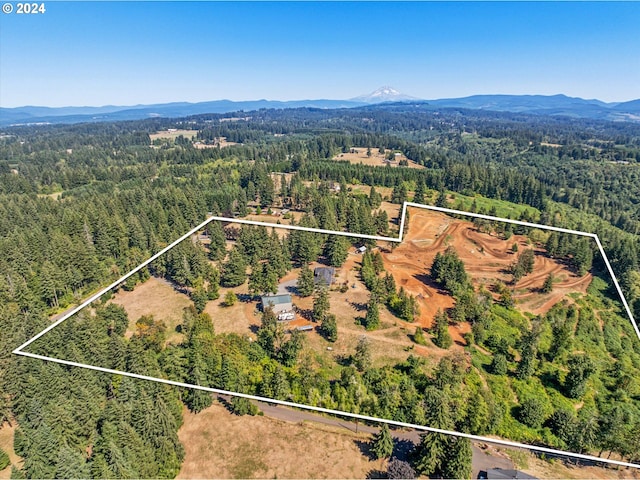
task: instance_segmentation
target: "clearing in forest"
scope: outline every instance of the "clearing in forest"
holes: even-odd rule
[[[371,166],[383,166],[388,165],[392,167],[396,167],[401,166],[400,163],[406,163],[405,167],[419,169],[424,169],[424,166],[420,165],[413,161],[408,159],[404,154],[386,149],[382,154],[378,148],[370,148],[370,155],[367,154],[367,148],[361,147],[352,147],[349,152],[341,153],[332,158],[333,160],[342,161],[347,161],[352,164],[361,164]]]

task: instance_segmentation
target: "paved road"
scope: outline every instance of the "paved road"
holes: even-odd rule
[[[289,422],[297,423],[305,421],[340,427],[344,428],[352,432],[364,432],[374,434],[378,432],[378,428],[360,423],[335,417],[321,415],[302,410],[261,402],[253,401],[266,416]],[[492,468],[513,469],[514,465],[510,459],[501,456],[491,455],[474,444],[472,445],[473,455],[472,464],[473,478],[477,478],[480,471],[485,471]],[[399,429],[390,431],[392,435],[396,440],[397,451],[393,454],[403,459],[413,447],[420,442],[420,432],[415,430]],[[230,397],[220,395],[225,402],[230,401]]]

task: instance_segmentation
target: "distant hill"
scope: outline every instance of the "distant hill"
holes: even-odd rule
[[[158,117],[175,118],[208,113],[225,113],[243,110],[248,111],[263,109],[279,109],[305,107],[325,109],[348,108],[394,102],[427,104],[435,108],[459,108],[520,113],[606,120],[640,122],[640,99],[619,103],[606,103],[595,99],[589,100],[561,95],[546,96],[542,95],[477,95],[461,98],[422,100],[401,93],[391,87],[382,87],[372,93],[347,100],[337,100],[321,99],[315,100],[281,101],[268,100],[242,101],[220,100],[195,103],[181,102],[147,105],[88,107],[65,107],[57,108],[30,106],[11,108],[0,108],[0,126],[42,123],[69,123],[132,120]]]

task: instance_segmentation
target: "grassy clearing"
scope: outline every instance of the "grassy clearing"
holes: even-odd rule
[[[182,339],[182,335],[176,332],[176,327],[182,323],[182,315],[183,309],[191,305],[191,301],[187,295],[177,292],[167,281],[152,277],[145,282],[136,286],[133,291],[118,291],[110,301],[124,307],[129,317],[129,326],[127,330],[127,335],[133,334],[136,330],[136,322],[142,315],[153,315],[155,319],[163,321],[167,327],[167,343],[179,343]]]
[[[458,193],[449,193],[449,208],[454,208],[471,212],[474,201],[476,204],[476,210],[482,209],[488,212],[495,207],[497,217],[505,218],[518,219],[523,212],[527,211],[536,218],[540,218],[540,211],[533,207],[525,205],[521,205],[506,201],[486,198],[479,195],[469,196]]]
[[[356,442],[368,440],[369,435],[357,435],[345,430],[338,431],[331,427],[305,423],[291,423],[267,417],[239,417],[231,414],[220,405],[215,404],[196,415],[185,411],[185,421],[179,432],[179,436],[185,447],[187,455],[177,478],[365,478],[371,470],[384,470],[384,461],[373,461],[363,455]]]

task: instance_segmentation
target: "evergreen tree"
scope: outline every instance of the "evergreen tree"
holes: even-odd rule
[[[413,200],[414,203],[423,204],[424,204],[424,202],[425,186],[424,181],[421,177],[416,183],[416,188]]]
[[[220,222],[216,221],[212,221],[207,227],[207,232],[210,240],[209,247],[209,258],[214,261],[218,261],[223,259],[226,253],[226,238]]]
[[[329,311],[330,306],[329,303],[328,291],[324,288],[318,289],[318,290],[314,299],[313,306],[312,317],[314,322],[319,323],[323,322]]]
[[[325,254],[331,266],[338,267],[342,266],[346,259],[348,254],[348,249],[350,245],[346,237],[338,235],[330,235],[325,246]]]
[[[545,419],[544,407],[541,401],[535,397],[531,397],[522,402],[518,412],[518,420],[529,427],[538,428],[541,426]]]
[[[568,363],[569,371],[566,377],[564,385],[565,391],[569,397],[577,399],[582,397],[586,391],[586,384],[589,378],[595,371],[595,365],[591,359],[585,355],[576,355],[571,358]]]
[[[508,370],[508,366],[507,359],[505,355],[501,353],[496,353],[493,358],[490,369],[493,374],[502,376],[506,375]]]
[[[446,456],[442,470],[442,475],[444,478],[457,479],[470,479],[472,474],[472,449],[470,439],[461,437],[450,437]]]
[[[297,291],[300,296],[305,297],[310,296],[313,292],[315,287],[314,280],[314,275],[311,269],[307,265],[303,265],[300,271],[298,278],[297,287]]]
[[[208,299],[208,295],[205,289],[201,286],[200,286],[192,290],[191,294],[191,298],[198,313],[202,313],[206,306]]]
[[[378,434],[373,438],[371,446],[371,450],[374,455],[376,459],[384,458],[388,458],[392,455],[394,447],[393,439],[390,433],[388,425],[385,422],[380,429]]]
[[[536,366],[535,366],[537,350],[538,333],[535,329],[524,334],[520,342],[521,358],[516,370],[516,377],[521,380],[527,380],[535,371]]]
[[[335,315],[331,314],[326,314],[323,319],[320,328],[322,335],[329,341],[334,343],[337,339],[337,333],[338,335],[336,319]]]
[[[552,292],[553,288],[554,278],[553,273],[549,273],[549,275],[547,276],[541,289],[542,293],[543,293],[547,294]]]
[[[236,246],[230,252],[228,261],[223,266],[221,277],[221,285],[225,287],[234,287],[242,285],[246,280],[246,272],[247,264],[243,255]]]
[[[371,366],[371,356],[370,345],[369,341],[366,336],[362,335],[359,339],[356,348],[355,354],[353,359],[355,367],[360,371],[364,371]]]
[[[446,349],[450,347],[453,342],[448,330],[448,318],[446,314],[439,309],[434,319],[434,323],[433,334],[434,336],[433,341],[435,345],[441,348]]]
[[[225,295],[224,300],[224,306],[229,307],[234,305],[237,301],[237,297],[235,293],[233,291],[229,290]]]
[[[373,330],[379,327],[380,323],[379,310],[377,299],[372,294],[369,303],[367,307],[367,312],[364,321],[364,325],[367,330]]]

